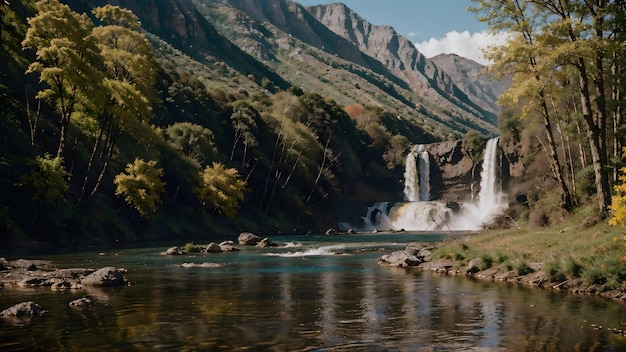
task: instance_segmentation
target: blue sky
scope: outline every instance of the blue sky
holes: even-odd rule
[[[306,6],[342,2],[369,22],[375,25],[391,25],[400,34],[410,39],[423,54],[429,57],[442,53],[455,53],[485,64],[486,63],[479,48],[494,42],[494,38],[486,34],[487,26],[476,19],[476,15],[465,10],[472,5],[471,0],[294,0],[299,3]]]

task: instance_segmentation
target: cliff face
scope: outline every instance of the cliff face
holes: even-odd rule
[[[464,140],[429,144],[425,146],[431,158],[430,168],[431,194],[432,199],[450,202],[466,202],[472,200],[480,190],[480,175],[482,170],[483,156],[477,159],[472,157]],[[521,160],[519,147],[506,141],[499,140],[498,157],[500,168],[500,178],[504,192],[509,194],[509,199],[514,199],[516,190],[511,185],[520,184],[519,180],[523,178],[525,168]]]

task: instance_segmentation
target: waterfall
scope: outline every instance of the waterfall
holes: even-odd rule
[[[366,216],[362,218],[363,224],[355,228],[366,230],[446,231],[477,231],[493,223],[497,217],[502,214],[508,203],[505,195],[502,191],[499,176],[498,147],[499,137],[488,140],[484,151],[479,193],[476,201],[461,203],[430,200],[430,156],[423,145],[414,145],[406,156],[404,178],[404,202],[379,202],[369,207]]]
[[[407,201],[419,201],[419,190],[420,192],[418,169],[415,154],[412,150],[407,155],[405,163],[404,182],[404,199]]]
[[[411,149],[407,155],[405,163],[404,182],[404,200],[412,202],[421,201],[426,201],[430,200],[430,165],[429,154],[425,149],[424,145],[417,145]]]
[[[419,158],[419,176],[420,178],[419,183],[420,187],[419,192],[419,201],[430,201],[430,163],[429,156],[428,152],[425,150],[420,153]]]
[[[489,212],[493,210],[498,210],[501,206],[501,188],[498,182],[497,175],[498,168],[497,157],[497,152],[498,138],[492,138],[487,143],[484,154],[481,175],[480,189],[478,199],[478,205],[479,209]]]

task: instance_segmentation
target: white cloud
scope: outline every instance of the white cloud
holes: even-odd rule
[[[452,31],[447,33],[444,38],[431,38],[430,40],[414,44],[419,51],[427,57],[432,57],[442,53],[453,53],[473,60],[484,65],[490,64],[487,60],[483,58],[483,54],[481,49],[491,45],[504,43],[505,35],[492,35],[485,31],[475,33],[471,34],[467,31],[460,32]]]

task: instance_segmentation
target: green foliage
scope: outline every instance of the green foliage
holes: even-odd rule
[[[171,146],[180,152],[199,167],[206,165],[211,160],[217,157],[217,150],[214,143],[214,136],[211,130],[189,122],[180,122],[169,126],[165,131],[166,139]]]
[[[155,212],[161,202],[161,196],[165,191],[165,183],[160,179],[163,175],[163,170],[156,167],[157,162],[153,160],[149,162],[136,158],[134,162],[126,165],[125,173],[118,174],[113,181],[116,186],[115,195],[124,197],[125,202],[134,208],[142,217],[146,217],[149,211]]]
[[[522,259],[519,259],[514,262],[513,266],[517,271],[519,276],[527,275],[532,273],[535,271],[528,264],[527,262]]]
[[[481,260],[479,268],[482,271],[490,268],[493,266],[494,258],[487,254],[482,254],[480,257]]]
[[[484,148],[485,148],[486,138],[479,133],[479,132],[475,130],[471,130],[466,133],[464,138],[465,142],[465,148],[467,152],[475,163],[479,161],[483,154]]]
[[[52,158],[48,153],[43,156],[38,156],[33,160],[29,160],[30,170],[20,179],[19,186],[25,187],[31,190],[32,194],[32,199],[37,202],[43,204],[55,204],[65,199],[65,194],[68,190],[68,186],[65,178],[67,174],[61,157],[56,157]]]
[[[229,217],[234,217],[239,207],[239,203],[244,200],[244,193],[246,184],[240,177],[236,169],[231,168],[229,169],[225,168],[223,164],[219,163],[213,162],[212,166],[206,166],[201,175],[201,184],[195,191],[203,206],[207,204]]]
[[[192,253],[196,253],[201,251],[201,247],[198,245],[192,242],[187,242],[183,248],[185,252]]]
[[[22,44],[25,49],[30,49],[36,51],[36,60],[30,64],[27,73],[39,73],[41,82],[47,86],[38,92],[37,97],[50,103],[60,115],[60,132],[57,156],[61,156],[64,151],[67,131],[71,117],[81,97],[93,99],[100,96],[100,88],[99,84],[102,80],[102,75],[98,69],[102,64],[102,60],[96,39],[92,35],[93,24],[86,14],[80,15],[74,12],[66,5],[62,5],[56,0],[43,0],[36,3],[37,14],[28,21],[30,27]]]

